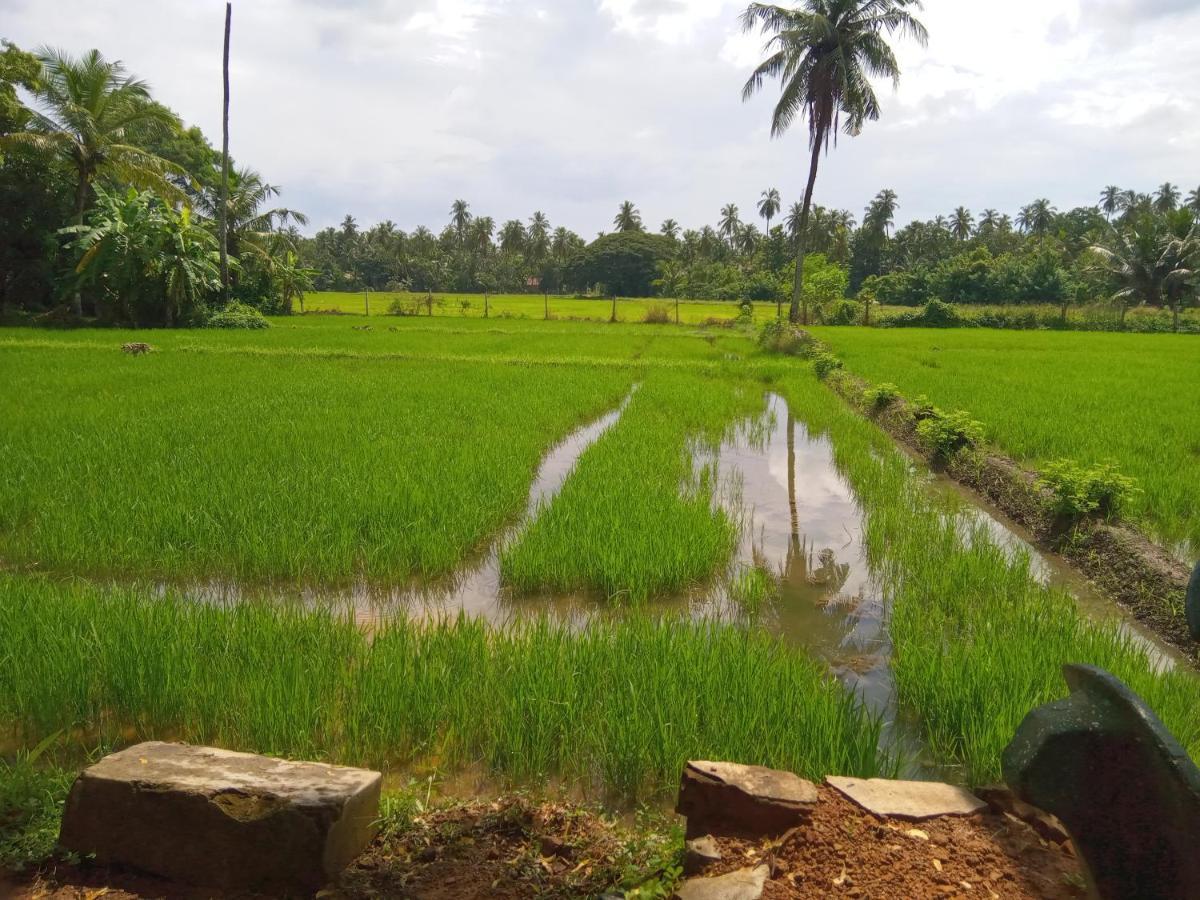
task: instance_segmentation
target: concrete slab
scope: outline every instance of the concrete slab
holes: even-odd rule
[[[965,789],[944,783],[890,780],[884,779],[864,779],[829,776],[825,782],[859,806],[880,817],[901,818],[916,821],[950,815],[970,815],[986,809],[988,805]]]

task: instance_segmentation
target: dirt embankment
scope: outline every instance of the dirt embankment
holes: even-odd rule
[[[1191,640],[1184,616],[1184,600],[1189,571],[1186,565],[1127,525],[1086,520],[1072,529],[1064,529],[1047,510],[1052,494],[1038,485],[1037,473],[1025,469],[1011,459],[990,448],[974,453],[962,453],[938,468],[963,485],[979,493],[1034,535],[1039,547],[1065,557],[1107,595],[1125,607],[1138,620],[1181,651],[1196,665],[1200,665],[1200,647]],[[842,370],[827,379],[827,384],[853,407],[934,466],[936,462],[918,438],[913,410],[903,399],[897,399],[881,410],[870,410],[862,394],[871,384]]]

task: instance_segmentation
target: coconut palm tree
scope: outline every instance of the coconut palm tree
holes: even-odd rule
[[[722,207],[717,229],[720,235],[732,246],[740,228],[739,210],[736,204],[730,203]]]
[[[738,249],[744,254],[748,256],[753,254],[757,246],[762,235],[753,224],[745,224],[740,227],[734,239]]]
[[[472,217],[469,208],[469,204],[464,200],[458,199],[453,202],[450,213],[451,223],[458,237],[460,243],[465,241],[467,227],[471,221]]]
[[[766,223],[766,230],[769,234],[771,220],[777,215],[781,208],[781,199],[779,191],[775,187],[767,190],[763,191],[758,205],[758,211],[761,217],[763,217]]]
[[[1114,185],[1109,185],[1100,193],[1100,208],[1104,213],[1107,219],[1111,220],[1112,215],[1121,207],[1121,198],[1122,192],[1120,188]]]
[[[485,254],[492,249],[492,240],[495,229],[495,222],[492,216],[481,216],[473,219],[470,224],[470,244],[480,252]]]
[[[565,262],[572,249],[572,235],[567,228],[559,225],[554,231],[551,243],[551,253],[555,261],[561,263]]]
[[[1163,214],[1174,211],[1178,206],[1181,195],[1179,188],[1170,182],[1165,182],[1155,192],[1153,204],[1156,212]]]
[[[525,248],[526,232],[523,224],[519,219],[507,220],[501,227],[499,234],[499,241],[500,249],[503,253],[512,254],[523,252]]]
[[[680,227],[678,222],[672,218],[667,218],[662,224],[660,228],[660,233],[670,239],[675,240],[679,237],[680,231]]]
[[[965,207],[961,206],[954,210],[950,218],[950,232],[958,241],[966,241],[971,235],[974,222],[972,214]]]
[[[1021,209],[1017,219],[1017,226],[1024,232],[1035,235],[1044,235],[1049,232],[1053,224],[1054,217],[1058,214],[1058,210],[1046,198],[1040,198]]]
[[[801,223],[804,217],[804,210],[802,202],[796,201],[791,206],[784,222],[788,236],[794,241],[799,238]]]
[[[1142,213],[1123,228],[1110,228],[1106,243],[1093,245],[1090,249],[1105,271],[1119,287],[1112,297],[1120,306],[1122,324],[1128,306],[1140,303],[1158,305],[1166,300],[1171,306],[1177,331],[1182,297],[1192,286],[1200,260],[1200,225],[1189,216],[1175,221]]]
[[[279,195],[280,190],[277,186],[266,183],[258,172],[247,167],[238,167],[231,172],[225,209],[226,213],[228,254],[236,258],[249,251],[263,258],[271,255],[270,241],[277,230],[290,222],[305,225],[309,222],[303,214],[285,207],[264,208],[268,202]],[[195,198],[198,211],[207,218],[215,221],[220,217],[221,205],[220,191],[207,186]],[[350,241],[357,237],[358,227],[353,217],[347,214],[342,224],[342,231]]]
[[[976,230],[976,234],[990,234],[996,230],[1000,221],[1000,215],[996,210],[989,208],[984,210],[977,224]]]
[[[531,217],[527,233],[527,251],[531,260],[536,263],[545,259],[549,250],[549,239],[550,223],[548,217],[541,211],[536,211]]]
[[[807,119],[811,157],[798,232],[797,264],[789,317],[795,322],[801,318],[806,229],[821,151],[828,148],[840,124],[849,135],[857,135],[866,122],[879,118],[879,104],[869,78],[886,77],[898,82],[900,67],[886,39],[889,35],[911,36],[923,45],[928,41],[925,27],[909,12],[909,8],[921,9],[920,0],[803,0],[795,10],[764,3],[751,3],[740,17],[744,30],[770,35],[765,49],[768,53],[743,86],[743,100],[756,94],[768,78],[779,78],[782,90],[772,116],[772,136],[782,135],[799,115]]]
[[[614,226],[621,232],[628,232],[641,231],[643,227],[641,214],[632,201],[621,202],[618,212],[613,221]]]
[[[150,102],[149,84],[128,75],[120,61],[107,61],[98,50],[90,50],[78,59],[54,48],[43,48],[37,53],[43,69],[31,92],[38,108],[31,111],[28,129],[0,137],[0,147],[30,146],[58,158],[75,174],[74,225],[80,226],[95,195],[94,186],[98,178],[151,191],[166,199],[180,201],[186,199],[167,176],[184,174],[181,168],[128,142],[128,133],[136,129],[179,128],[179,120],[163,106]],[[74,314],[82,315],[80,294],[74,297]]]
[[[1196,213],[1200,213],[1200,187],[1198,187],[1189,194],[1186,199],[1186,204],[1189,209]]]
[[[879,192],[866,209],[863,222],[864,228],[886,236],[894,223],[896,213],[898,209],[898,195],[893,189],[884,189]],[[946,228],[946,222],[944,217],[938,216],[935,222],[939,227]]]

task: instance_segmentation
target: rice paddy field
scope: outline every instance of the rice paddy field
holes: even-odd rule
[[[985,426],[988,439],[1033,468],[1062,457],[1088,464],[1113,459],[1124,473],[1136,479],[1141,492],[1133,498],[1128,514],[1190,562],[1200,544],[1200,342],[1192,335],[1154,335],[999,331],[984,329],[916,329],[892,330],[817,328],[813,331],[841,357],[849,370],[873,382],[892,382],[909,398],[923,394],[940,407],[966,410]]]
[[[376,319],[296,315],[260,332],[0,329],[0,459],[0,754],[47,746],[63,764],[143,738],[181,739],[290,756],[378,766],[395,773],[477,771],[512,784],[567,783],[622,802],[656,802],[670,793],[687,758],[724,758],[791,769],[811,777],[907,773],[977,783],[998,777],[1000,753],[1028,709],[1066,693],[1059,668],[1068,661],[1104,665],[1142,694],[1193,755],[1200,751],[1200,679],[1112,611],[1085,608],[1035,551],[943,501],[928,474],[822,384],[805,361],[762,354],[751,330],[449,317]],[[902,332],[894,336],[944,349],[878,348],[890,381],[970,409],[994,429],[1009,421],[973,404],[970,377],[946,379],[960,394],[943,398],[907,373],[978,370],[999,379],[1008,340],[1020,404],[1055,379],[1037,369],[1056,366],[1067,386],[1129,367],[1086,407],[1111,433],[1109,455],[1126,453],[1150,426],[1137,405],[1159,403],[1158,443],[1187,448],[1188,345],[1165,336],[1004,333],[989,337]],[[877,371],[867,343],[893,334],[845,329],[821,334],[868,377]],[[137,358],[119,350],[125,340],[147,340],[155,350]],[[1162,496],[1185,492],[1179,458]]]

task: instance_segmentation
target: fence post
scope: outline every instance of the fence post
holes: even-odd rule
[[[679,298],[676,296],[675,301],[676,325],[680,324],[680,315]]]
[[[489,318],[489,311],[488,294],[485,290],[484,294],[485,304],[485,310],[484,317],[485,319]]]
[[[544,320],[548,321],[549,317],[548,300],[548,292],[544,292]]]
[[[364,289],[364,299],[365,315],[369,317],[369,304],[368,291]]]

